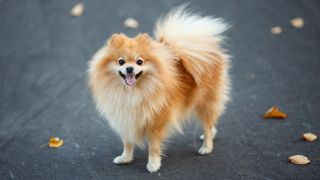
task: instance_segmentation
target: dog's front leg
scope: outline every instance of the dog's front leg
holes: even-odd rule
[[[165,130],[156,130],[154,129],[153,131],[148,133],[147,135],[148,141],[148,163],[146,167],[149,172],[154,173],[152,172],[156,172],[160,169],[161,165],[162,146],[162,141],[164,137],[165,133],[163,131]]]
[[[131,163],[133,159],[134,145],[131,143],[130,143],[124,139],[122,138],[123,147],[123,151],[121,155],[116,157],[115,159],[114,157],[113,163],[118,164],[126,164]]]

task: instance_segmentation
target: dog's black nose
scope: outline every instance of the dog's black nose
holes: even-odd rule
[[[129,66],[129,67],[126,68],[126,71],[128,74],[133,73],[134,69],[134,68]]]

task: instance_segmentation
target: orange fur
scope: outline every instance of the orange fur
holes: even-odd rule
[[[124,152],[113,161],[118,164],[131,162],[133,154],[133,144],[142,145],[144,136],[148,139],[149,149],[149,158],[147,168],[150,172],[156,172],[161,166],[162,142],[168,135],[168,129],[173,126],[180,130],[181,121],[194,109],[204,127],[204,141],[199,153],[206,154],[212,152],[214,135],[212,131],[225,108],[225,104],[228,100],[229,86],[229,80],[228,76],[229,62],[228,57],[220,47],[218,35],[207,35],[201,38],[185,39],[189,44],[180,44],[169,38],[170,30],[160,30],[168,20],[159,24],[156,34],[156,40],[151,39],[147,34],[140,34],[133,38],[129,38],[123,34],[115,34],[109,39],[107,44],[98,51],[91,61],[89,66],[89,84],[98,109],[108,120],[111,126],[121,136],[124,146]],[[119,74],[125,66],[132,66],[143,73],[137,80],[135,86],[128,86]],[[201,43],[198,49],[195,47],[193,52],[185,52],[184,47],[192,49],[192,42]],[[125,59],[126,64],[119,66],[119,57]],[[136,60],[140,58],[144,60],[143,65],[137,65]],[[179,13],[177,9],[174,15]]]

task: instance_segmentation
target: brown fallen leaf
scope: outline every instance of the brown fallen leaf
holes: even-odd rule
[[[276,118],[283,119],[288,117],[288,115],[281,111],[280,110],[278,107],[274,106],[272,106],[263,116],[263,118],[269,119],[267,118]]]
[[[303,134],[303,137],[305,141],[307,141],[311,142],[317,139],[317,136],[315,134],[311,133],[307,133]]]
[[[300,17],[298,17],[291,20],[291,25],[296,28],[302,28],[304,25],[304,20]]]
[[[292,164],[303,165],[307,164],[311,162],[308,157],[307,157],[303,155],[294,155],[292,156],[291,156],[288,158],[289,160]]]
[[[50,139],[48,143],[48,146],[52,148],[58,148],[62,146],[64,142],[63,139],[62,139],[58,137],[54,137],[50,138]]]
[[[271,34],[277,35],[282,33],[282,28],[279,26],[274,26],[276,27],[272,27],[270,31],[271,31]]]
[[[124,26],[128,28],[134,29],[138,27],[139,26],[139,22],[135,19],[133,18],[129,18],[124,21]]]
[[[77,4],[72,8],[70,12],[71,16],[73,16],[78,17],[82,15],[84,10],[84,4],[83,3],[79,3]]]

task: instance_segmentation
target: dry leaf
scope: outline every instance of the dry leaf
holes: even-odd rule
[[[272,106],[264,115],[263,117],[267,119],[268,118],[278,118],[282,119],[287,118],[288,115],[283,112],[281,112],[279,108],[275,106]]]
[[[272,28],[270,29],[272,30],[270,30],[272,34],[277,35],[282,33],[282,28],[280,26],[276,26]]]
[[[139,26],[139,22],[135,19],[133,18],[129,18],[124,21],[124,26],[128,28],[134,29],[138,27]]]
[[[300,17],[298,17],[291,20],[291,25],[296,28],[302,28],[304,25],[304,20]]]
[[[53,137],[51,138],[50,139],[48,145],[49,147],[54,148],[58,148],[62,146],[64,142],[63,139],[58,138],[60,137]]]
[[[70,12],[71,15],[77,17],[81,16],[83,14],[84,8],[84,4],[83,3],[79,3],[75,5]]]
[[[294,164],[300,165],[304,165],[309,163],[311,162],[308,157],[307,157],[303,155],[294,155],[289,157],[289,161]]]
[[[305,141],[307,141],[311,142],[317,139],[317,136],[315,134],[311,133],[307,133],[303,134],[303,137]]]

